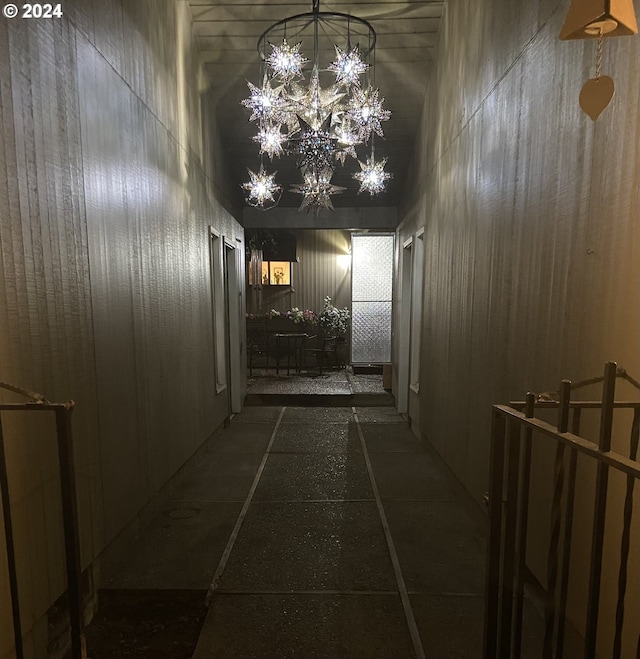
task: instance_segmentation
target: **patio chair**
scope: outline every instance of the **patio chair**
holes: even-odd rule
[[[314,347],[306,348],[305,352],[312,356],[315,360],[315,365],[319,371],[319,375],[322,375],[324,363],[330,368],[338,365],[336,344],[338,338],[334,336],[325,336],[320,334],[308,337],[307,343],[315,343]]]
[[[269,369],[269,363],[270,352],[269,341],[269,335],[267,331],[267,321],[255,320],[247,320],[247,357],[250,377],[252,377],[253,366],[259,366],[253,362],[264,357],[264,368]]]

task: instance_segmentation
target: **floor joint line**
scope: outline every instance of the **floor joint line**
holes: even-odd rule
[[[255,499],[255,503],[266,504],[299,503],[311,503],[315,504],[336,503],[370,503],[375,502],[375,498],[368,498],[366,499]]]
[[[228,540],[209,587],[206,599],[207,606],[209,605],[214,592],[216,591],[234,545],[238,536],[248,510],[260,480],[263,472],[283,416],[287,407],[283,406],[275,425],[268,444],[250,489],[232,532]]]
[[[337,596],[335,595],[364,596],[381,595],[386,597],[391,596],[398,597],[398,592],[394,590],[392,591],[387,590],[381,591],[326,590],[255,590],[219,589],[215,591],[216,596],[222,594],[229,595],[290,595]]]
[[[355,405],[352,410],[362,448],[364,458],[382,525],[398,587],[399,593],[414,649],[417,659],[426,659],[419,631],[415,619],[408,592],[388,523],[371,464],[368,451]]]

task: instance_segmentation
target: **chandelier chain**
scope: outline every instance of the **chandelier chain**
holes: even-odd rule
[[[604,37],[602,27],[600,30],[597,41],[596,64],[596,72],[595,77],[597,81],[601,75],[601,69],[603,49],[603,45]]]

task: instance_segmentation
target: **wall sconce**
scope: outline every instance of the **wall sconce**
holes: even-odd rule
[[[563,26],[560,33],[561,40],[594,38],[598,39],[596,59],[596,75],[585,83],[581,91],[579,100],[581,108],[594,122],[612,100],[615,89],[613,79],[609,76],[601,76],[601,68],[603,37],[637,35],[638,29],[632,0],[572,0]]]
[[[347,254],[339,254],[336,258],[337,263],[338,267],[345,271],[349,270],[351,266],[351,254],[349,253]]]

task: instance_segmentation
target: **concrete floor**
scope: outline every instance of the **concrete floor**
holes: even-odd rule
[[[481,656],[485,554],[484,515],[463,495],[438,458],[410,432],[401,416],[391,407],[246,407],[227,428],[215,433],[173,481],[167,505],[135,540],[115,544],[103,559],[105,583],[113,589],[209,589],[210,606],[193,656],[199,659],[239,657],[348,657],[476,659]],[[540,631],[535,610],[528,606],[527,658],[540,656],[533,630]]]
[[[354,374],[350,366],[342,369],[327,369],[321,376],[316,372],[303,371],[298,373],[291,369],[289,376],[284,368],[277,375],[274,369],[253,369],[253,375],[249,378],[245,405],[292,405],[307,406],[314,405],[347,406],[351,405],[368,406],[393,406],[393,396],[384,389],[382,375],[363,373]]]

